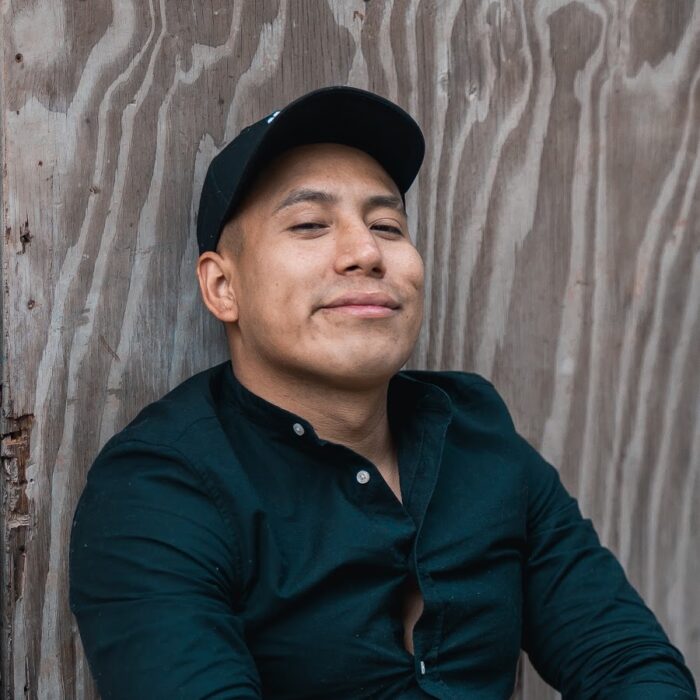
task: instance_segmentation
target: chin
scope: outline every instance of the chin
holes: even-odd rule
[[[370,388],[388,381],[407,361],[401,357],[383,355],[379,356],[361,357],[354,355],[345,362],[330,362],[322,364],[324,372],[333,376],[334,384],[348,388]]]

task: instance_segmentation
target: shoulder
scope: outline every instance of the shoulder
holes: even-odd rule
[[[176,449],[178,444],[194,427],[206,431],[207,424],[217,423],[216,401],[223,379],[223,373],[227,364],[225,362],[200,372],[185,380],[159,399],[145,406],[131,422],[109,440],[102,449],[101,453],[109,452],[120,445],[128,443],[138,443]]]
[[[409,371],[404,374],[415,380],[428,383],[441,389],[450,399],[452,410],[451,430],[453,443],[471,455],[470,468],[475,469],[476,455],[489,456],[482,464],[489,465],[486,473],[491,480],[495,468],[499,468],[501,488],[506,482],[504,474],[510,473],[513,478],[512,484],[520,484],[528,500],[528,522],[530,527],[536,527],[554,512],[570,509],[575,502],[562,486],[557,470],[518,432],[505,402],[491,381],[475,373],[451,371]]]
[[[217,503],[217,489],[211,479],[211,465],[216,453],[224,454],[226,442],[216,408],[226,362],[191,376],[158,400],[144,407],[135,418],[104,445],[92,462],[76,512],[92,507],[97,519],[107,506],[117,512],[121,508],[125,512],[143,507],[149,510],[155,503],[159,509],[166,500],[171,504],[179,503],[186,510],[196,503],[199,510],[206,508],[203,504]]]

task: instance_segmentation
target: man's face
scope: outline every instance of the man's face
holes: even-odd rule
[[[239,255],[230,257],[233,271],[232,281],[238,312],[237,324],[231,329],[234,363],[249,362],[250,366],[342,386],[370,386],[388,378],[406,362],[415,344],[422,319],[424,270],[422,260],[410,238],[400,195],[395,184],[378,162],[362,151],[339,144],[313,144],[288,150],[266,169],[235,218],[244,242]]]

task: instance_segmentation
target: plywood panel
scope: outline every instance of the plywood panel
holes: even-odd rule
[[[3,697],[95,698],[67,601],[67,543],[72,514],[89,465],[100,446],[141,408],[189,375],[226,357],[223,337],[198,300],[193,273],[196,251],[193,230],[198,195],[208,160],[241,127],[311,88],[338,83],[373,89],[400,103],[417,117],[426,134],[429,152],[409,201],[409,214],[428,270],[426,320],[411,366],[472,369],[491,378],[508,401],[520,430],[552,461],[694,669],[700,674],[700,446],[699,393],[700,301],[700,6],[691,0],[509,1],[346,0],[242,1],[138,0],[134,2],[35,0],[1,4],[3,60],[2,94],[3,224]],[[520,697],[539,700],[555,696],[527,669],[522,672]]]

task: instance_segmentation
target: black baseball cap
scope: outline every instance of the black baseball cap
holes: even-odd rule
[[[395,182],[403,198],[416,176],[424,156],[425,145],[421,129],[411,116],[397,105],[374,93],[346,86],[332,86],[310,92],[242,130],[212,161],[205,176],[197,218],[197,236],[200,253],[215,250],[223,227],[233,215],[257,174],[278,155],[290,148],[306,144],[328,142],[349,145],[364,151],[378,161]]]

